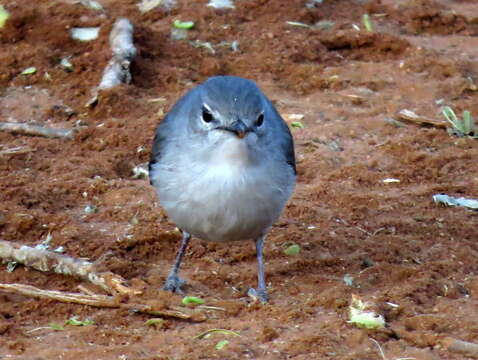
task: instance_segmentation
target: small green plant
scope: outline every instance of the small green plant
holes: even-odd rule
[[[473,138],[478,138],[478,132],[475,126],[474,121],[471,114],[468,110],[463,111],[462,119],[458,118],[452,108],[448,106],[442,108],[442,112],[447,121],[452,125],[452,130],[455,135],[460,136],[469,136]]]

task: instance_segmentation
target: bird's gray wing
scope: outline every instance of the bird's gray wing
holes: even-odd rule
[[[165,133],[160,131],[159,127],[158,127],[155,133],[155,138],[154,136],[152,151],[150,157],[149,165],[148,166],[149,174],[151,174],[153,165],[155,164],[159,161],[161,154],[162,146],[164,142],[166,139]],[[149,176],[149,181],[151,185],[153,185],[151,176]]]
[[[287,163],[291,166],[293,170],[295,175],[297,174],[295,156],[293,138],[291,134],[290,130],[288,126],[284,121],[283,124],[285,128],[285,139],[284,144],[283,146]]]
[[[285,156],[286,163],[293,169],[295,175],[297,174],[293,138],[288,125],[283,119],[275,107],[270,100],[266,98],[266,101],[270,110],[277,120],[277,126],[280,133],[280,145],[281,149]]]
[[[161,156],[168,141],[172,141],[169,138],[174,135],[176,131],[181,131],[178,129],[181,125],[181,117],[184,112],[184,107],[190,98],[193,91],[190,91],[178,101],[159,124],[156,129],[148,168],[150,173],[151,173],[153,165],[160,161]],[[150,184],[152,184],[151,177],[150,175]]]

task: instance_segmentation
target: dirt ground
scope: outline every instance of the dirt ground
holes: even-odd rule
[[[141,301],[159,302],[165,307],[180,306],[182,297],[160,291],[179,244],[180,235],[161,209],[147,179],[134,179],[132,168],[148,160],[154,129],[181,94],[214,74],[234,74],[255,80],[289,122],[298,113],[305,128],[293,128],[298,166],[298,186],[279,222],[274,226],[264,249],[271,302],[264,306],[247,297],[247,287],[256,285],[256,260],[252,242],[224,245],[192,240],[181,272],[188,281],[187,294],[202,297],[207,304],[221,309],[206,311],[207,320],[198,322],[167,318],[161,328],[144,324],[151,316],[131,311],[62,303],[0,291],[0,359],[389,359],[466,359],[468,355],[447,348],[446,338],[478,343],[478,270],[477,213],[433,203],[432,196],[437,193],[478,198],[478,140],[450,136],[444,129],[391,122],[403,108],[440,121],[442,105],[452,106],[458,114],[467,109],[478,116],[478,0],[323,0],[237,0],[235,9],[219,10],[206,6],[207,1],[178,1],[171,9],[157,8],[141,14],[135,0],[100,0],[105,11],[92,10],[77,1],[4,1],[11,16],[0,33],[0,120],[14,122],[33,121],[53,127],[79,127],[73,140],[21,136],[0,132],[0,239],[35,246],[51,235],[50,249],[63,247],[66,254],[97,261],[100,268],[117,273],[142,290]],[[133,82],[102,93],[97,106],[85,107],[111,55],[107,37],[115,20],[123,15],[135,24],[134,40],[139,52],[132,68]],[[77,292],[80,284],[98,293],[102,292],[79,280],[18,266],[10,273],[2,264],[0,283],[23,283],[44,289]],[[374,304],[375,310],[386,318],[386,330],[363,330],[347,322],[352,293]],[[99,38],[88,43],[70,39],[70,27],[101,26]],[[175,19],[195,21],[186,41],[171,39],[171,25]],[[73,317],[94,320],[93,325],[55,330],[49,324],[61,324]],[[201,340],[194,336],[213,328],[232,330],[241,336],[218,333]],[[301,252],[295,256],[286,255],[283,248],[292,243],[300,244]],[[365,31],[361,15],[369,14],[375,31]],[[214,50],[192,46],[194,40],[210,43]],[[69,72],[59,63],[67,57],[74,68]],[[26,76],[20,72],[33,65],[38,71]],[[313,27],[291,26],[287,21],[302,22]],[[230,341],[221,350],[215,348],[220,340]],[[97,212],[84,212],[88,205]],[[230,43],[238,41],[235,52]],[[383,182],[391,178],[400,182]]]

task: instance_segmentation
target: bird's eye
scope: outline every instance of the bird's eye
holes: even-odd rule
[[[202,119],[205,123],[209,123],[213,121],[214,119],[214,118],[211,112],[205,107],[203,107],[202,112]]]
[[[256,121],[256,126],[259,127],[263,124],[264,120],[264,115],[262,112],[258,117]]]

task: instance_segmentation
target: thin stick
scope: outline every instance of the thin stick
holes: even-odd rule
[[[116,293],[133,295],[139,292],[123,285],[126,281],[120,276],[110,272],[95,272],[95,264],[88,261],[74,258],[47,250],[27,246],[7,241],[0,240],[0,260],[16,262],[43,272],[52,271],[60,274],[72,276],[85,280],[100,287],[109,293],[115,294]]]
[[[417,114],[412,111],[406,109],[402,109],[398,114],[398,116],[400,119],[415,123],[422,125],[430,125],[439,128],[443,128],[445,129],[449,127],[447,123],[448,122],[436,120],[417,115]]]
[[[33,136],[40,136],[48,138],[65,138],[69,139],[73,138],[74,133],[74,129],[68,129],[54,128],[37,125],[36,124],[24,123],[0,122],[0,131],[3,131],[18,134]]]
[[[206,320],[206,316],[200,312],[194,312],[193,310],[184,308],[164,309],[155,308],[151,305],[131,303],[121,303],[118,298],[112,296],[102,295],[91,295],[40,289],[29,285],[19,284],[6,284],[0,283],[0,290],[12,293],[18,293],[23,295],[59,301],[60,302],[72,303],[104,308],[120,308],[142,313],[150,314],[156,316],[171,317],[194,321],[202,321]]]

